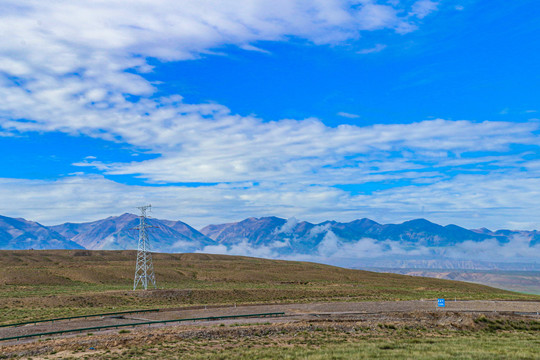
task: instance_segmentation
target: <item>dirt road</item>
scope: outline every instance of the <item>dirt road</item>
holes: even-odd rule
[[[295,320],[304,320],[311,317],[325,317],[353,315],[357,318],[378,317],[391,313],[448,312],[479,312],[514,313],[537,317],[540,312],[540,302],[528,301],[447,301],[445,307],[437,307],[435,300],[425,301],[360,302],[344,302],[292,304],[215,307],[206,309],[167,309],[157,312],[127,315],[115,317],[109,316],[100,318],[80,319],[68,321],[59,321],[25,325],[24,326],[0,328],[0,338],[82,328],[128,324],[140,322],[222,316],[229,316],[261,313],[284,312],[285,316],[278,318],[258,318],[218,320],[217,323],[230,323],[281,322]],[[186,325],[192,325],[196,322],[186,322],[184,323],[154,324],[149,326],[156,327]],[[216,321],[197,321],[196,325],[216,324]],[[60,337],[73,336],[73,334],[54,335],[54,337]],[[38,338],[27,338],[24,342],[37,341]],[[19,341],[4,341],[0,346],[11,343]],[[116,330],[102,330],[106,331],[118,331]]]

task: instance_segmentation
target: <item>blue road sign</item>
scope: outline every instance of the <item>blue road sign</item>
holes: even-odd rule
[[[440,307],[445,307],[445,299],[439,298],[437,302],[437,306]]]

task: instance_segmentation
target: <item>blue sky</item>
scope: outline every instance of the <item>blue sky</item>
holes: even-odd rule
[[[156,217],[180,219],[198,227],[217,222],[236,221],[246,217],[272,215],[318,221],[330,219],[344,221],[367,217],[382,222],[399,222],[422,216],[438,223],[475,227],[526,229],[540,228],[540,204],[539,113],[538,86],[540,82],[540,3],[533,1],[384,1],[366,0],[284,1],[241,0],[221,1],[135,1],[128,7],[121,1],[82,4],[57,1],[4,1],[0,24],[0,132],[0,213],[54,224],[69,221],[87,221],[130,211],[146,201],[154,205]]]

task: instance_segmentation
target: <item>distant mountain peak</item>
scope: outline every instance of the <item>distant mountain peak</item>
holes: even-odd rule
[[[408,225],[414,224],[415,225],[433,225],[442,226],[437,224],[436,224],[424,218],[417,218],[419,219],[414,219],[406,221],[402,223],[403,225],[407,224]]]
[[[82,249],[83,247],[71,241],[55,231],[38,223],[21,218],[11,218],[0,215],[0,249]]]
[[[484,227],[477,229],[471,229],[471,231],[472,231],[483,234],[492,234],[494,233],[490,230]]]
[[[168,252],[202,252],[215,251],[278,258],[330,259],[337,256],[352,261],[379,257],[400,259],[418,255],[427,260],[450,256],[463,244],[466,251],[471,248],[468,242],[479,243],[487,241],[486,245],[492,246],[494,241],[502,246],[517,238],[521,243],[527,242],[529,247],[536,247],[540,242],[540,232],[500,230],[492,232],[488,229],[469,230],[453,224],[442,226],[422,218],[406,221],[400,224],[381,224],[367,218],[359,219],[344,223],[330,220],[316,224],[292,218],[286,219],[274,216],[252,217],[237,222],[209,225],[198,231],[182,221],[164,220],[149,218],[148,223],[156,227],[148,230],[153,251]],[[138,223],[138,216],[131,213],[125,213],[120,215],[85,223],[69,223],[48,227],[23,219],[17,219],[0,216],[0,249],[46,248],[137,249],[138,233],[134,228]],[[527,260],[535,255],[534,250],[524,253]]]
[[[138,241],[138,231],[133,229],[138,223],[138,216],[130,213],[125,213],[118,216],[112,216],[102,220],[78,224],[68,223],[51,227],[57,231],[88,249],[118,250],[131,249],[137,249]],[[155,218],[149,218],[147,222],[156,227],[149,229],[149,236],[152,250],[166,252],[186,252],[195,251],[215,242],[183,222],[177,221],[160,220]]]
[[[357,219],[350,222],[351,223],[369,223],[380,224],[375,221],[368,218],[360,218],[362,219]]]
[[[277,221],[284,221],[286,220],[275,216],[265,216],[267,217],[262,217],[258,218],[254,217],[250,217],[240,222],[258,222]]]

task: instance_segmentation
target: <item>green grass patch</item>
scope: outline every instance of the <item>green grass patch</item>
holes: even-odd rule
[[[161,359],[175,359],[180,358],[189,360],[220,359],[224,360],[231,359],[273,359],[277,360],[302,359],[311,360],[334,359],[486,359],[538,359],[539,338],[537,332],[512,332],[492,333],[484,332],[469,334],[461,332],[409,332],[405,334],[389,336],[375,333],[360,334],[325,329],[316,331],[267,335],[261,334],[252,334],[243,337],[233,336],[198,338],[183,338],[181,342],[171,340],[137,346],[128,344],[126,348],[121,348],[112,353],[98,352],[92,355],[92,359],[151,359],[157,356]]]

